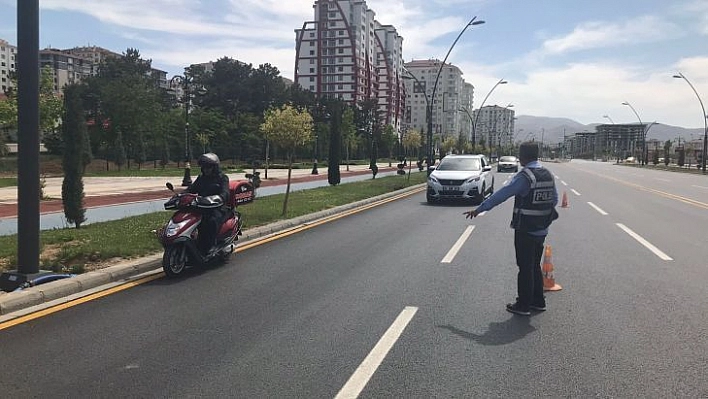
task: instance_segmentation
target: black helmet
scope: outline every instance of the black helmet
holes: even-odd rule
[[[202,155],[201,155],[198,160],[198,164],[200,167],[207,166],[214,166],[219,167],[220,163],[220,161],[217,155],[213,153],[206,153]]]

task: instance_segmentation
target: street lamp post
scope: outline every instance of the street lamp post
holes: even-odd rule
[[[702,173],[705,174],[706,172],[706,161],[708,150],[708,116],[706,113],[705,108],[701,99],[697,91],[691,82],[680,72],[672,77],[685,80],[689,85],[694,92],[699,101],[702,111],[704,126],[703,151],[702,149]]]
[[[476,144],[476,134],[477,122],[482,109],[486,101],[495,89],[495,88],[501,84],[505,84],[509,83],[502,78],[497,82],[487,94],[481,104],[478,110],[473,123],[472,130],[472,145],[475,146]]]
[[[428,171],[430,171],[430,167],[434,164],[433,143],[432,144],[433,128],[432,119],[433,107],[435,100],[435,96],[440,76],[446,62],[452,50],[460,38],[469,27],[473,25],[480,25],[486,22],[482,20],[476,21],[477,16],[475,16],[466,24],[450,47],[437,72],[436,78],[433,86],[431,98],[427,105],[427,143]]]
[[[184,145],[185,167],[182,186],[189,186],[192,182],[190,171],[191,167],[190,162],[189,127],[189,109],[191,104],[193,77],[186,73],[184,76],[176,75],[171,79],[170,84],[172,86],[181,86],[183,90],[183,95],[182,102],[184,103],[185,113],[184,136],[185,143]]]
[[[626,101],[621,104],[624,105],[629,106],[630,108],[638,119],[641,127],[642,127],[643,131],[642,138],[643,142],[642,155],[642,165],[647,165],[647,161],[646,157],[648,156],[648,150],[646,144],[646,138],[647,130],[642,121],[639,115],[634,108],[629,102]]]
[[[613,120],[608,116],[610,115],[603,115],[603,118],[605,118],[609,120],[612,124],[615,124]]]

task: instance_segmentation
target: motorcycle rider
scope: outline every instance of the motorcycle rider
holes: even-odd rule
[[[216,208],[202,209],[202,222],[200,227],[198,245],[201,252],[206,256],[211,248],[215,248],[218,230],[226,215],[229,198],[229,178],[220,170],[220,161],[217,155],[213,153],[205,153],[199,157],[198,164],[201,168],[201,173],[192,184],[187,187],[186,192],[193,193],[203,197],[215,195],[219,195],[223,202],[223,206]]]

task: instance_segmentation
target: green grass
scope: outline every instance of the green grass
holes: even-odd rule
[[[40,231],[40,241],[42,250],[41,265],[43,269],[76,273],[82,272],[87,264],[118,258],[130,259],[160,252],[161,247],[152,231],[163,225],[172,214],[168,210],[112,221],[89,224],[78,229],[70,228]],[[287,217],[281,217],[284,194],[274,195],[256,199],[253,203],[242,206],[240,210],[244,216],[244,230],[278,221],[296,217],[350,203],[425,182],[426,173],[412,173],[409,181],[407,176],[390,176],[369,180],[290,193]],[[16,263],[17,235],[0,236],[0,270],[13,268]]]
[[[0,187],[6,187],[17,186],[17,178],[0,178]]]

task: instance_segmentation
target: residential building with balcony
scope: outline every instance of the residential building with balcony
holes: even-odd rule
[[[501,107],[497,105],[490,106],[485,106],[480,109],[474,110],[472,114],[473,119],[476,119],[476,124],[474,130],[475,139],[478,144],[484,141],[485,145],[490,148],[503,147],[513,147],[513,133],[515,130],[515,111],[509,107]]]
[[[303,88],[314,92],[318,98],[339,99],[349,104],[358,104],[366,100],[374,99],[378,102],[379,123],[391,124],[398,132],[404,110],[404,89],[401,77],[401,69],[403,64],[402,51],[402,40],[393,26],[380,24],[375,18],[375,12],[369,8],[365,0],[316,0],[313,5],[314,13],[314,20],[304,22],[301,29],[295,29],[296,53],[294,81]]]
[[[433,134],[443,140],[448,137],[457,137],[461,134],[469,140],[472,124],[471,115],[474,93],[474,86],[464,81],[462,71],[455,65],[447,63],[441,69],[434,98],[432,98],[436,79],[442,62],[436,59],[429,60],[413,60],[404,64],[405,71],[406,101],[405,123],[407,128],[412,128],[420,131],[423,135],[427,134],[427,107],[432,104],[432,122]]]
[[[16,63],[17,47],[2,39],[0,39],[0,94],[4,93],[13,86],[10,76],[16,71]]]

